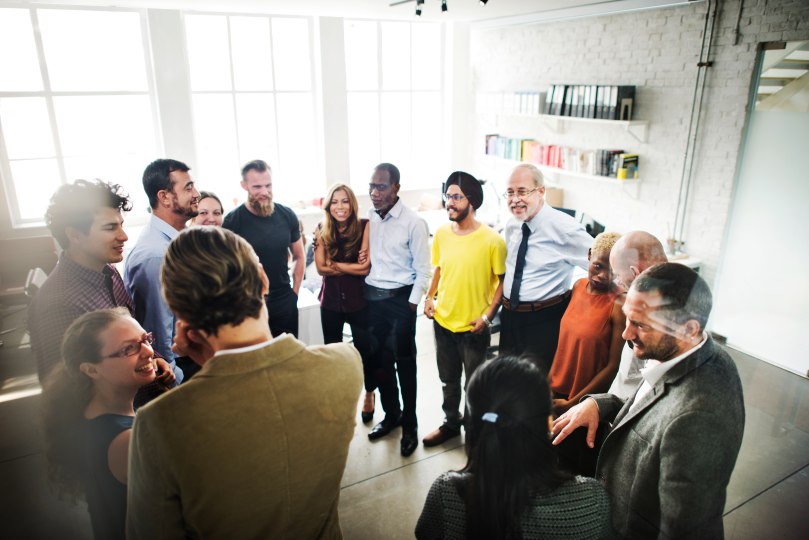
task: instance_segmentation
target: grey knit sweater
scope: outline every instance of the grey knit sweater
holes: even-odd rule
[[[612,532],[608,497],[603,486],[594,479],[577,476],[551,493],[533,498],[529,508],[522,517],[522,539],[574,539],[579,540],[612,538]],[[465,539],[465,503],[459,495],[451,479],[452,473],[445,473],[435,480],[429,492],[415,530],[416,538],[420,540],[447,539]]]

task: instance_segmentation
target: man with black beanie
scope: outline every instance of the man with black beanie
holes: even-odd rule
[[[504,239],[488,226],[475,220],[475,212],[483,203],[483,191],[480,182],[473,176],[461,170],[451,174],[444,185],[444,198],[450,222],[436,231],[432,248],[432,260],[435,270],[425,303],[425,315],[434,321],[437,366],[443,389],[443,408],[445,419],[443,425],[422,439],[426,447],[439,445],[459,435],[462,421],[459,409],[461,398],[461,376],[464,371],[467,382],[477,367],[483,363],[491,337],[489,327],[500,305],[505,269],[506,248]]]

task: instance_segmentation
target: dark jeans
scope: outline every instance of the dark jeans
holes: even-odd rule
[[[465,371],[464,391],[470,378],[476,369],[485,361],[486,353],[491,337],[489,329],[485,328],[480,334],[474,334],[470,332],[460,332],[456,333],[446,329],[437,322],[433,320],[436,349],[436,357],[439,376],[442,383],[443,397],[442,409],[445,415],[445,424],[449,429],[460,430],[462,417],[459,411],[459,407],[461,400],[461,375]]]
[[[269,317],[269,325],[272,336],[276,337],[286,332],[297,338],[299,325],[297,302],[298,298],[291,288],[274,292],[266,297],[266,301]]]
[[[565,301],[535,312],[515,312],[504,308],[500,312],[501,329],[500,334],[499,354],[519,356],[525,354],[533,356],[538,360],[538,364],[545,374],[549,373],[555,354],[558,343],[561,319],[569,303],[569,296]]]
[[[377,388],[376,377],[376,370],[371,353],[371,339],[368,328],[368,307],[355,312],[347,313],[321,308],[321,323],[325,344],[341,343],[343,339],[343,330],[344,324],[348,323],[351,329],[354,346],[360,354],[362,359],[365,385],[365,390],[370,393]]]
[[[415,335],[416,327],[416,312],[411,309],[408,299],[408,294],[401,294],[391,298],[369,301],[369,328],[374,365],[378,366],[376,381],[380,390],[381,401],[386,417],[395,417],[402,413],[402,425],[404,429],[416,429],[418,424],[416,413],[417,382],[416,349]],[[399,400],[399,384],[401,388],[403,408]]]

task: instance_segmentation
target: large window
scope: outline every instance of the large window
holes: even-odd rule
[[[255,159],[264,159],[273,168],[274,198],[288,204],[322,195],[325,186],[321,145],[316,122],[312,58],[312,19],[283,17],[207,15],[188,14],[185,19],[193,108],[194,132],[198,161],[195,167],[197,183],[201,188],[215,190],[226,202],[226,206],[243,201],[245,196],[239,185],[241,165]]]
[[[382,161],[391,162],[400,168],[404,188],[434,187],[444,168],[442,80],[443,43],[441,25],[431,23],[383,22],[350,20],[345,22],[345,44],[350,174],[353,183],[358,186],[366,185],[373,166]]]
[[[129,11],[0,8],[0,88],[0,169],[12,223],[16,226],[41,224],[50,196],[60,184],[80,178],[98,178],[124,184],[139,209],[148,205],[140,183],[140,171],[156,154],[155,114],[150,90],[141,13]]]

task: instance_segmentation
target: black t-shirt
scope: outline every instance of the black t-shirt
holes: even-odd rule
[[[270,281],[270,294],[273,296],[291,289],[288,267],[289,246],[300,239],[300,232],[298,219],[295,213],[288,207],[275,203],[273,213],[268,217],[257,216],[249,211],[243,204],[232,211],[224,218],[223,227],[230,230],[244,238],[254,249]]]

